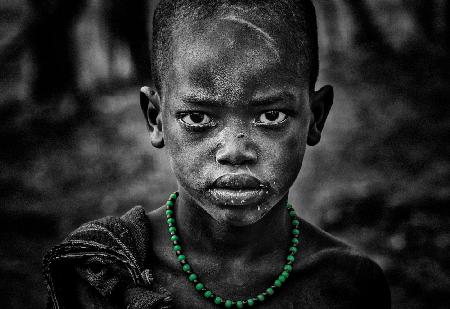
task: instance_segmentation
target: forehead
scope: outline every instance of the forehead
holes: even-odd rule
[[[169,73],[169,81],[172,89],[175,88],[179,91],[191,91],[204,92],[209,95],[234,97],[258,90],[260,88],[287,86],[295,85],[300,86],[307,83],[306,74],[298,73],[307,71],[298,68],[299,62],[293,57],[288,57],[288,53],[283,44],[283,38],[276,34],[269,28],[265,28],[250,20],[236,15],[227,15],[216,19],[204,21],[180,30],[173,37],[172,66]]]

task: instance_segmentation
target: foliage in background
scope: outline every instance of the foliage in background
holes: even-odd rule
[[[450,278],[450,232],[448,223],[450,218],[450,145],[448,141],[450,129],[449,84],[450,3],[443,1],[317,1],[322,10],[323,20],[334,33],[328,47],[328,66],[325,70],[327,80],[335,81],[343,90],[336,103],[350,105],[357,123],[345,137],[335,137],[340,140],[338,147],[332,149],[331,155],[339,157],[331,172],[343,171],[344,176],[320,183],[327,188],[318,205],[318,223],[328,231],[339,235],[367,251],[383,266],[391,285],[394,308],[445,308],[449,304]],[[351,40],[346,42],[345,33],[334,30],[333,26],[346,21],[351,20]],[[315,165],[321,164],[322,157]]]
[[[0,5],[0,89],[1,170],[0,175],[0,242],[1,308],[35,308],[45,306],[45,293],[40,272],[40,258],[45,251],[81,222],[100,216],[119,214],[134,204],[143,204],[149,209],[155,208],[176,185],[163,152],[150,148],[138,104],[138,87],[147,79],[150,66],[148,55],[148,24],[154,4],[141,0],[132,1],[70,0],[19,1],[1,0]],[[343,1],[316,0],[321,41],[321,75],[319,83],[329,83],[335,86],[336,98],[321,144],[308,150],[303,169],[291,195],[293,202],[305,216],[330,232],[338,235],[370,254],[384,269],[391,285],[394,308],[446,308],[450,300],[450,232],[448,228],[450,195],[449,110],[449,2],[418,0]]]

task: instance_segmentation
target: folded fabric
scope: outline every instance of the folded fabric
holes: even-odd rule
[[[83,307],[79,304],[95,304],[94,308],[116,308],[139,309],[172,308],[172,298],[168,291],[153,282],[150,264],[150,223],[142,206],[136,206],[121,217],[109,217],[86,223],[69,235],[62,243],[51,250],[44,256],[43,269],[49,297],[48,308],[58,308],[62,309]]]

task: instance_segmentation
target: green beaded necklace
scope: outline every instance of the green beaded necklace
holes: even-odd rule
[[[173,192],[166,203],[166,212],[168,228],[170,235],[170,239],[173,244],[173,249],[176,254],[177,258],[181,265],[189,280],[193,284],[196,291],[215,304],[221,306],[228,308],[235,306],[238,308],[243,308],[247,306],[251,307],[265,301],[265,299],[273,295],[277,289],[279,289],[287,279],[292,270],[295,259],[295,255],[298,251],[299,235],[299,221],[292,205],[286,204],[287,210],[292,221],[291,222],[293,227],[292,232],[293,237],[291,246],[289,248],[289,253],[287,257],[287,261],[279,275],[272,285],[263,292],[254,297],[244,300],[232,300],[223,298],[209,290],[203,283],[199,281],[198,275],[193,271],[187,260],[186,256],[182,254],[182,249],[179,243],[180,238],[177,234],[176,222],[175,218],[174,207],[176,200],[178,196],[178,192]]]

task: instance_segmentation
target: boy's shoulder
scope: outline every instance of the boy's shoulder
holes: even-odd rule
[[[323,301],[337,298],[350,300],[356,307],[373,308],[390,308],[390,292],[388,284],[381,267],[365,254],[348,244],[302,219],[301,239],[297,256],[297,262],[293,272],[300,290],[304,291],[307,282],[307,296],[318,294]]]
[[[299,266],[300,268],[319,263],[323,266],[328,265],[331,267],[336,267],[342,270],[357,271],[359,267],[364,267],[371,266],[380,268],[380,267],[366,255],[352,246],[330,234],[318,227],[302,219],[301,218],[299,253]]]

